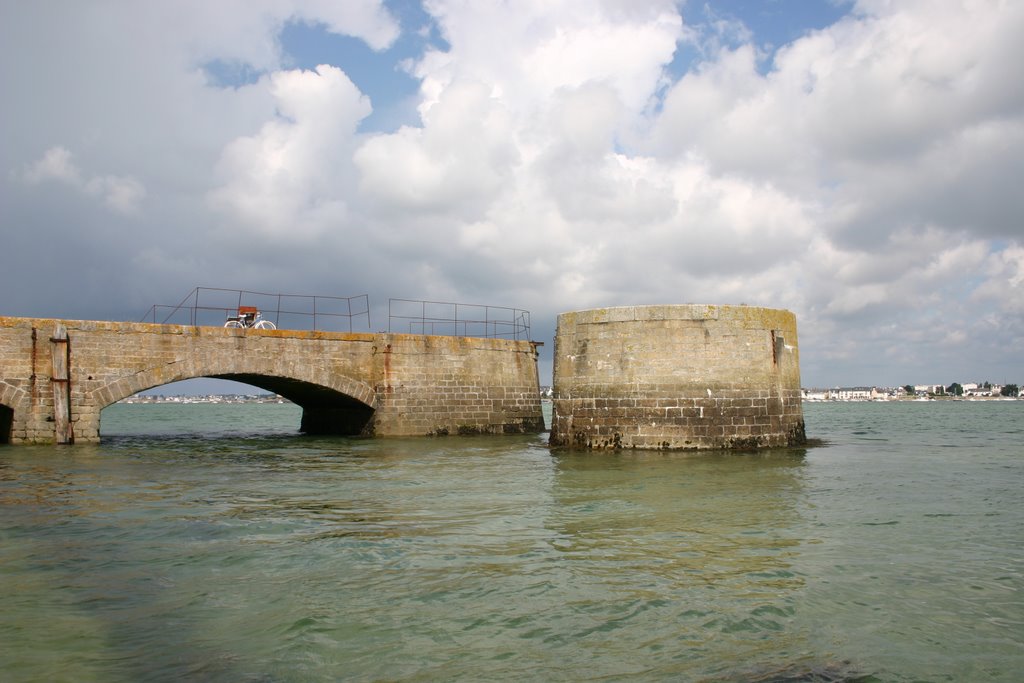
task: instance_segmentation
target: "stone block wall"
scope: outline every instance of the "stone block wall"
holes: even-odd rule
[[[555,446],[593,449],[728,449],[784,446],[805,443],[795,316],[788,311],[744,306],[674,305],[605,308],[559,315],[555,340],[553,421],[550,442]]]
[[[0,410],[5,414],[0,424],[5,429],[0,435],[0,442],[49,441],[54,440],[53,407],[53,397],[50,380],[51,362],[49,356],[49,336],[53,330],[53,324],[45,333],[28,326],[13,326],[0,324]],[[40,415],[30,415],[25,411],[29,405],[38,405]],[[38,346],[46,352],[45,363],[40,359]]]
[[[443,435],[489,433],[536,433],[545,430],[540,404],[536,346],[530,342],[464,337],[405,335],[381,335],[382,345],[375,351],[377,404],[381,407],[372,427],[376,434],[401,435]]]

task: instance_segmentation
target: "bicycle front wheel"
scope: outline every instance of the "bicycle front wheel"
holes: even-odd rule
[[[274,323],[268,320],[260,320],[255,323],[254,327],[258,329],[264,329],[273,330],[277,328]]]

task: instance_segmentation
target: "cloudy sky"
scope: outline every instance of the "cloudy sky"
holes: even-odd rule
[[[386,328],[389,297],[522,307],[532,312],[534,338],[543,342],[542,381],[550,375],[551,340],[558,312],[604,306],[664,303],[747,304],[791,309],[798,317],[804,386],[1024,380],[1024,3],[1011,0],[308,0],[0,1],[0,278],[2,315],[138,320],[152,304],[175,304],[196,286],[338,296],[369,294],[374,330]]]

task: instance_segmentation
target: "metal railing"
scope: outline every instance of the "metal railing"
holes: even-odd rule
[[[484,305],[401,299],[389,299],[389,332],[431,335],[521,339],[530,340],[530,312],[522,309]]]
[[[368,294],[349,297],[279,294],[217,288],[197,287],[177,305],[153,305],[141,321],[165,324],[177,324],[195,326],[223,326],[229,316],[236,315],[240,306],[256,306],[263,318],[271,321],[280,329],[307,329],[329,331],[354,331],[353,320],[365,316],[365,330],[370,330],[370,320]]]

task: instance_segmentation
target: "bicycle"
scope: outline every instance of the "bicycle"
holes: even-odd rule
[[[246,328],[265,329],[272,330],[276,329],[276,325],[269,320],[263,319],[260,312],[256,307],[250,306],[239,306],[237,315],[228,317],[224,325],[225,328]]]

